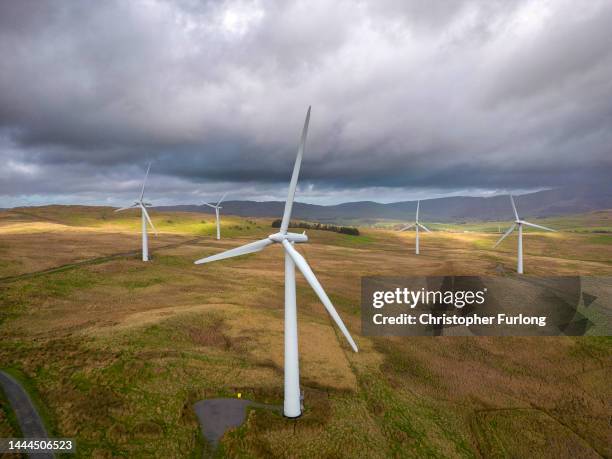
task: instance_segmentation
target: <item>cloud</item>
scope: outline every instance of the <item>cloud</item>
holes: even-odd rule
[[[283,198],[306,106],[314,107],[302,178],[305,196],[321,202],[334,202],[352,196],[392,199],[473,190],[479,194],[499,189],[539,188],[603,179],[612,173],[612,109],[608,103],[612,94],[612,3],[594,0],[576,9],[574,1],[388,1],[364,2],[165,1],[99,2],[89,4],[74,0],[59,3],[47,1],[3,2],[0,7],[0,149],[4,167],[0,191],[6,202],[120,202],[133,194],[147,160],[154,160],[152,183],[173,202],[187,202],[192,198],[213,199],[221,188],[231,189],[237,198]]]

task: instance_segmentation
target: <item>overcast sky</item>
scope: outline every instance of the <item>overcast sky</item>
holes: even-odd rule
[[[612,177],[612,1],[481,1],[414,0],[269,2],[261,1],[22,1],[0,0],[0,207],[48,203],[125,204],[137,196],[147,162],[153,161],[148,198],[157,204],[192,203],[215,200],[227,190],[229,199],[284,199],[306,110],[312,104],[311,124],[297,199],[304,202],[331,203],[360,200],[392,201],[460,194],[480,195],[584,183]]]

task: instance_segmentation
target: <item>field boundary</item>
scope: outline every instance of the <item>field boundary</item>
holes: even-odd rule
[[[9,283],[64,271],[74,269],[82,266],[93,265],[103,263],[114,259],[134,256],[140,254],[142,250],[135,250],[133,251],[117,253],[66,264],[38,271],[0,278],[0,283]],[[157,247],[153,250],[160,250],[179,247],[187,244],[199,242],[205,238],[203,237],[199,237],[197,238]]]

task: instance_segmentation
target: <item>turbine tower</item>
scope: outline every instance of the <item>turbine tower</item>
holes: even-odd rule
[[[512,194],[510,198],[515,217],[515,222],[511,226],[502,236],[493,247],[495,248],[518,226],[518,245],[517,268],[517,273],[523,274],[523,225],[530,226],[535,228],[542,229],[547,231],[556,232],[555,230],[539,225],[528,222],[519,218],[519,217]]]
[[[273,243],[281,244],[285,255],[285,280],[284,367],[284,416],[294,418],[301,416],[301,402],[299,380],[299,364],[296,295],[295,266],[299,269],[349,343],[354,351],[358,351],[355,343],[327,295],[306,260],[294,247],[294,243],[304,243],[309,240],[305,233],[301,234],[288,232],[294,198],[308,130],[310,111],[310,106],[307,112],[286,201],[280,231],[265,238],[212,256],[195,261],[195,265],[261,251]]]
[[[139,207],[141,209],[142,231],[142,261],[149,261],[148,252],[148,244],[147,221],[156,235],[158,234],[145,207],[150,207],[152,204],[143,202],[145,187],[151,165],[149,162],[143,183],[142,190],[139,199],[132,205],[114,210],[117,212]]]
[[[220,205],[223,200],[226,196],[228,192],[226,192],[217,203],[216,205],[205,203],[203,204],[205,205],[215,209],[216,219],[216,224],[217,234],[216,239],[220,241],[220,212],[219,212],[222,208]]]
[[[400,231],[405,231],[410,229],[414,226],[416,234],[415,253],[417,256],[420,252],[419,243],[419,227],[428,232],[432,232],[419,222],[419,217],[420,199],[417,203],[415,222],[402,228]]]

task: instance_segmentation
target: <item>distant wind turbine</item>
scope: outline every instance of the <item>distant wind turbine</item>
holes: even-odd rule
[[[227,194],[227,191],[215,205],[207,203],[204,203],[205,205],[215,209],[216,217],[216,221],[217,235],[216,239],[220,241],[220,212],[219,212],[222,208],[220,205],[222,201],[223,201]]]
[[[117,209],[114,212],[118,212],[139,207],[141,209],[142,229],[142,261],[149,261],[148,252],[148,244],[147,221],[157,236],[157,232],[145,207],[149,207],[152,205],[143,201],[146,183],[151,165],[149,162],[143,183],[142,190],[139,199],[130,206]]]
[[[522,241],[523,237],[523,225],[531,226],[532,227],[548,231],[555,232],[557,231],[543,226],[531,223],[520,219],[515,204],[512,194],[510,198],[516,220],[506,232],[502,236],[497,242],[494,247],[495,249],[518,225],[518,246],[517,269],[517,273],[523,274],[523,245]]]
[[[419,215],[420,199],[417,203],[417,207],[416,211],[415,222],[400,229],[400,231],[405,231],[410,229],[414,226],[416,233],[415,254],[420,254],[419,241],[419,227],[428,232],[432,232],[419,222]]]
[[[284,345],[284,416],[291,418],[299,417],[301,413],[301,402],[299,380],[299,366],[296,297],[295,266],[299,269],[349,343],[354,351],[358,351],[355,343],[323,288],[305,259],[294,247],[294,243],[304,243],[309,240],[305,233],[301,234],[288,232],[296,188],[306,140],[311,108],[307,112],[286,201],[280,231],[265,238],[212,256],[195,261],[196,265],[261,251],[269,245],[276,243],[282,244],[285,255],[285,304]]]

